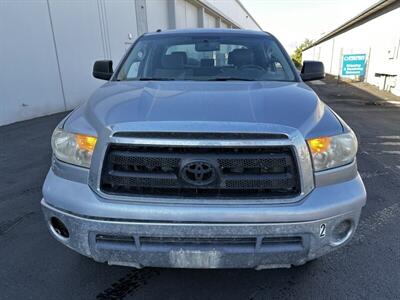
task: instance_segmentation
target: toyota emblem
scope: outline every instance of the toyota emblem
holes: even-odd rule
[[[200,186],[204,186],[213,183],[217,178],[217,173],[215,167],[211,163],[204,161],[192,161],[183,165],[181,169],[180,174],[181,178],[187,183],[193,185]]]

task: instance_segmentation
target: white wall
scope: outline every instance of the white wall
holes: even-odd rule
[[[26,1],[0,0],[0,65],[3,76],[0,81],[0,125],[71,109],[86,100],[94,90],[105,82],[91,77],[93,62],[100,59],[112,59],[116,66],[131,43],[145,31],[171,28],[216,27],[221,23],[221,27],[230,26],[229,22],[233,20],[245,28],[254,28],[246,13],[235,0],[208,1],[196,0],[98,0],[76,1],[44,0]],[[207,6],[202,2],[212,2],[213,5]]]
[[[324,63],[326,72],[333,75],[337,76],[341,70],[341,54],[370,54],[369,59],[367,56],[367,72],[364,80],[379,87],[381,78],[375,76],[375,73],[392,73],[397,74],[396,86],[391,91],[400,96],[400,9],[396,9],[366,23],[333,38],[303,52],[303,60],[320,60]],[[388,50],[394,51],[394,59],[389,59]]]
[[[52,113],[64,110],[64,104],[62,90],[60,83],[55,51],[47,6],[45,2],[36,3],[32,2],[16,2],[0,3],[0,64],[1,68],[0,93],[0,124],[5,124],[41,115],[45,113]]]
[[[176,28],[195,28],[199,27],[198,12],[198,8],[192,4],[184,0],[176,0]]]
[[[201,1],[225,15],[236,22],[240,26],[238,27],[257,30],[261,30],[256,23],[251,17],[252,16],[243,11],[242,7],[237,0],[199,0]]]
[[[229,28],[230,27],[226,22],[222,21],[220,25],[221,28]]]
[[[80,103],[84,101],[99,84],[98,80],[94,79],[90,73],[94,60],[103,58],[109,56],[110,50],[109,43],[106,43],[107,48],[103,50],[102,39],[96,2],[78,1],[69,3],[64,1],[50,1],[50,10],[58,56],[59,64],[67,109],[72,109]],[[85,82],[85,84],[80,83]]]
[[[170,24],[169,23],[168,5],[168,1],[162,0],[147,0],[146,4],[147,12],[148,30],[151,31],[155,31],[158,29],[168,29]]]
[[[204,15],[204,27],[207,28],[215,28],[217,26],[216,19],[215,17],[205,12]]]
[[[134,0],[114,1],[105,1],[104,3],[106,16],[106,20],[108,27],[108,36],[110,52],[108,56],[111,59],[117,64],[130,46],[132,41],[128,39],[131,35],[132,40],[137,38],[139,34],[138,31],[136,19],[136,12]]]
[[[92,1],[59,1],[55,0],[19,1],[4,1],[0,1],[0,63],[3,74],[8,74],[0,79],[0,125],[22,120],[34,117],[72,109],[87,99],[94,90],[101,85],[103,81],[93,78],[91,72],[94,61],[100,59],[113,59],[116,64],[128,47],[128,34],[132,32],[133,38],[137,38],[135,7],[135,0],[118,0],[111,2],[102,0]]]

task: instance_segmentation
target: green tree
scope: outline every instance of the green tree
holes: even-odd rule
[[[304,49],[312,45],[313,41],[308,39],[306,39],[298,46],[297,46],[294,52],[291,56],[291,58],[297,68],[300,68],[302,63],[302,53]]]

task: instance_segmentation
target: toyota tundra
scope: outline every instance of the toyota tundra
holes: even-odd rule
[[[53,237],[70,248],[99,262],[136,267],[213,268],[252,268],[259,269],[296,266],[317,258],[346,244],[354,234],[367,196],[356,166],[357,139],[350,127],[303,82],[325,77],[323,63],[316,61],[304,61],[301,72],[297,71],[284,49],[274,36],[266,32],[232,29],[198,29],[193,30],[168,30],[145,34],[136,40],[115,69],[109,60],[96,61],[93,68],[93,76],[107,81],[90,98],[61,121],[54,131],[51,142],[53,151],[52,164],[45,181],[41,203],[47,225]]]

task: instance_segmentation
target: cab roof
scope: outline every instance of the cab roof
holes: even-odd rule
[[[254,36],[271,36],[269,33],[262,31],[243,29],[220,28],[193,28],[191,29],[184,29],[162,30],[154,32],[145,33],[144,36],[150,36],[163,35],[161,36],[170,35],[177,35],[200,34],[236,34]]]

